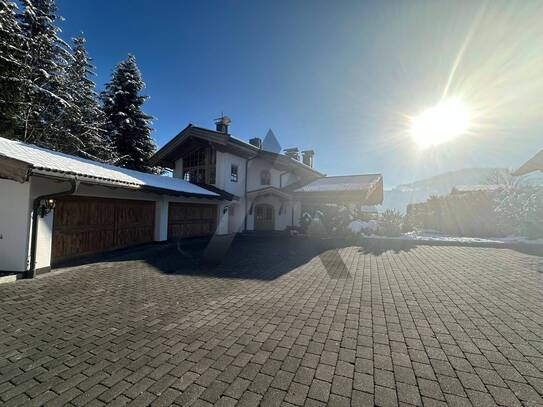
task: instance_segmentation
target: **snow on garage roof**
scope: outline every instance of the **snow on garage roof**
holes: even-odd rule
[[[153,188],[177,193],[204,196],[212,198],[219,197],[219,194],[210,191],[181,179],[164,176],[150,174],[106,164],[50,150],[21,142],[0,137],[0,161],[4,157],[22,162],[28,165],[31,172],[37,170],[41,173],[46,172],[90,178],[99,183],[114,184],[136,188]]]
[[[357,191],[369,190],[375,186],[382,178],[381,174],[367,174],[363,175],[331,176],[323,177],[309,183],[295,190],[295,192],[334,192]]]

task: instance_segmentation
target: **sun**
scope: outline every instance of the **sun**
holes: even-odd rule
[[[469,116],[467,109],[461,101],[457,99],[448,99],[442,101],[435,106],[426,110],[418,116],[411,119],[411,123],[410,134],[418,145],[422,148],[434,146],[450,141],[465,133],[468,128]]]

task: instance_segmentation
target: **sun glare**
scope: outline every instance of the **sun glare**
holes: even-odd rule
[[[442,101],[434,107],[428,109],[416,117],[412,118],[410,133],[417,144],[422,148],[438,145],[449,141],[465,133],[468,127],[469,116],[466,108],[458,99],[449,99]]]

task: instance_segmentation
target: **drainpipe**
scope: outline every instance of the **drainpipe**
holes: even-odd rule
[[[244,232],[247,232],[247,219],[248,213],[247,196],[248,176],[248,167],[249,161],[253,160],[257,156],[246,159],[245,172],[245,194],[244,192],[245,205],[244,230]]]
[[[41,200],[49,199],[61,196],[70,195],[76,192],[79,186],[79,181],[75,179],[70,180],[71,184],[71,188],[69,190],[56,193],[39,196],[33,200],[32,215],[31,235],[30,250],[30,262],[29,269],[25,273],[25,278],[34,278],[36,271],[36,261],[37,243],[38,221],[38,211],[40,204]]]

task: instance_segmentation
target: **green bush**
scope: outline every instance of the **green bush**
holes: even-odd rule
[[[379,228],[377,233],[380,235],[390,237],[396,237],[401,235],[403,221],[404,219],[403,215],[398,211],[389,209],[383,212],[379,220]]]

